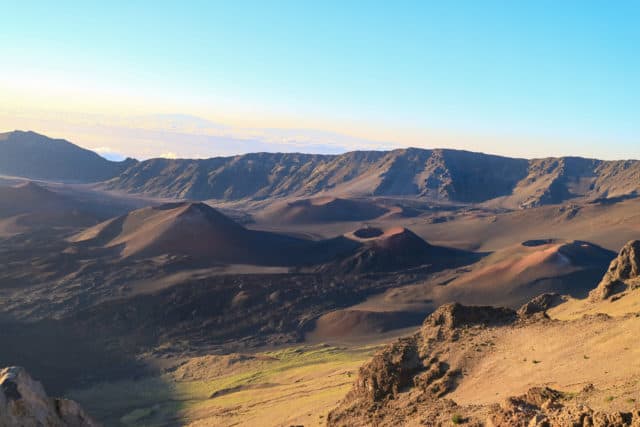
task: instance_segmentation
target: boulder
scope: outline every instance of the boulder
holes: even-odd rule
[[[0,427],[95,427],[99,425],[87,415],[76,402],[65,399],[48,397],[42,385],[31,378],[27,372],[21,367],[10,367],[0,369]]]
[[[640,286],[640,241],[634,240],[627,243],[621,250],[618,256],[611,263],[607,272],[599,284],[589,295],[590,300],[595,301],[600,301],[605,300],[616,294],[626,291],[628,289],[633,289]]]
[[[560,295],[556,293],[543,293],[521,306],[517,312],[519,318],[527,318],[535,315],[539,313],[544,313],[551,308],[565,301],[564,298]]]

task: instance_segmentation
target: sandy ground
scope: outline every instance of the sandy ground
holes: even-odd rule
[[[628,240],[640,238],[640,200],[632,199],[609,205],[590,204],[576,205],[556,205],[524,210],[505,212],[483,209],[454,211],[435,208],[416,217],[382,217],[368,221],[335,222],[328,224],[280,225],[261,220],[250,226],[253,228],[296,233],[325,238],[352,232],[366,224],[382,228],[406,227],[430,243],[467,250],[482,251],[496,251],[531,239],[554,238],[568,240],[584,240],[617,252]],[[434,218],[443,218],[442,222],[434,222]]]
[[[597,303],[593,303],[586,299],[571,299],[561,305],[549,310],[549,315],[556,319],[564,320],[579,319],[586,315],[594,315],[602,313],[612,316],[621,316],[636,313],[640,313],[640,292],[631,291],[620,297],[602,302]]]
[[[539,324],[520,328],[509,328],[497,333],[483,357],[466,372],[463,381],[449,397],[462,405],[485,404],[502,401],[505,397],[523,394],[530,388],[536,386],[546,386],[566,392],[579,392],[589,384],[595,384],[597,392],[587,403],[595,409],[611,409],[610,403],[605,400],[605,396],[612,396],[620,401],[631,398],[637,398],[640,391],[637,384],[640,379],[638,360],[640,353],[638,342],[640,327],[640,319],[634,316],[614,319],[597,318]]]

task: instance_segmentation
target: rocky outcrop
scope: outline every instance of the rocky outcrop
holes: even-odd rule
[[[635,426],[640,425],[640,411],[628,412],[609,412],[595,411],[584,405],[567,402],[563,393],[546,387],[534,387],[523,395],[506,399],[504,403],[493,409],[487,419],[485,425],[489,427],[499,427],[503,426],[524,427],[571,426],[593,426],[612,427]]]
[[[474,307],[452,304],[441,306],[425,320],[419,332],[409,337],[403,338],[381,350],[371,361],[362,367],[354,386],[337,408],[330,412],[327,421],[329,426],[378,426],[416,425],[445,426],[460,424],[474,426],[513,427],[592,426],[609,427],[640,426],[640,411],[624,412],[607,408],[592,409],[584,402],[592,402],[593,384],[577,393],[567,393],[546,387],[533,387],[523,394],[505,399],[502,403],[470,404],[460,405],[451,398],[482,359],[484,353],[495,354],[496,336],[523,333],[529,328],[539,328],[547,323],[545,311],[563,299],[558,294],[542,294],[523,306],[517,313],[509,309],[489,307]]]
[[[543,315],[548,310],[561,303],[565,300],[562,296],[556,293],[544,293],[534,298],[520,307],[517,312],[518,316],[523,319],[538,315]]]
[[[339,407],[330,413],[328,419],[328,426],[365,425],[395,425],[394,417],[402,417],[415,410],[417,406],[440,407],[453,405],[441,398],[455,388],[457,378],[462,374],[457,361],[449,359],[449,346],[457,342],[468,332],[475,337],[477,330],[515,323],[517,316],[513,310],[504,308],[464,306],[460,304],[454,303],[441,306],[425,320],[419,332],[409,337],[402,338],[378,352],[371,361],[362,367],[353,388],[347,395]],[[416,394],[416,401],[397,410],[389,408],[400,393],[412,389]]]
[[[467,306],[457,303],[449,303],[441,306],[433,313],[425,319],[422,329],[423,332],[430,332],[435,328],[440,333],[445,334],[467,326],[482,325],[486,326],[503,324],[513,322],[516,317],[516,313],[512,310],[507,308],[487,306]]]
[[[400,390],[411,382],[416,371],[420,369],[422,362],[418,353],[417,338],[413,336],[399,340],[374,356],[370,362],[361,368],[358,378],[351,393],[353,398],[361,398],[367,401],[376,402],[397,394]]]
[[[621,250],[617,258],[612,261],[608,270],[604,277],[597,287],[590,293],[589,298],[593,301],[602,301],[629,289],[634,289],[640,286],[640,241],[634,240],[627,243]]]
[[[97,423],[90,418],[76,402],[59,398],[51,398],[47,396],[43,387],[40,383],[32,379],[24,369],[19,367],[9,367],[0,370],[0,427],[37,427],[41,426],[54,427],[98,427]]]

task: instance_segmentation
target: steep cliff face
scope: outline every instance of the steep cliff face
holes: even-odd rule
[[[49,397],[40,383],[32,379],[24,369],[19,367],[0,368],[0,427],[34,427],[38,426],[57,427],[98,427],[97,423],[90,418],[76,402],[70,400]]]

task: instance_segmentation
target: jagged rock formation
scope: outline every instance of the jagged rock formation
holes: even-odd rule
[[[505,206],[516,208],[528,208],[580,199],[604,201],[622,196],[634,197],[639,191],[640,161],[605,161],[577,158],[554,158],[530,160],[508,158],[455,150],[430,150],[410,148],[383,152],[354,152],[338,155],[279,154],[259,153],[231,157],[200,160],[179,160],[155,159],[133,164],[120,175],[104,184],[106,188],[169,197],[228,200],[250,199],[260,200],[272,197],[308,197],[323,193],[364,197],[373,196],[413,196],[431,200],[475,203],[501,198]]]
[[[0,370],[0,427],[35,427],[39,426],[56,427],[98,427],[97,423],[90,418],[76,402],[64,399],[48,397],[40,383],[32,379],[24,369],[19,367],[9,367]]]
[[[621,250],[617,258],[612,261],[608,270],[601,282],[590,294],[591,301],[599,301],[607,299],[628,289],[634,289],[640,286],[640,241],[635,240],[627,243]]]
[[[510,323],[516,319],[516,314],[511,310],[507,308],[484,306],[465,306],[458,303],[454,303],[441,306],[434,313],[427,317],[423,325],[422,332],[423,337],[430,339],[436,338],[440,339],[456,332],[461,328],[466,326],[481,325],[490,325]],[[436,333],[434,338],[433,334],[434,330]]]
[[[510,309],[489,307],[469,307],[455,303],[442,306],[426,319],[419,333],[401,339],[385,348],[375,355],[372,360],[361,368],[354,386],[337,409],[331,412],[328,419],[328,426],[367,425],[394,425],[394,421],[415,413],[418,407],[448,404],[450,403],[437,400],[451,390],[461,373],[461,358],[450,357],[448,344],[457,341],[471,329],[510,324],[516,321],[517,317],[516,313]],[[394,398],[411,386],[418,396],[411,404],[396,408]]]
[[[526,208],[559,203],[578,198],[605,200],[613,197],[636,194],[639,190],[640,162],[634,161],[611,162],[581,158],[515,159],[456,150],[430,150],[410,148],[383,152],[365,151],[334,155],[281,154],[258,153],[231,157],[197,160],[177,159],[155,159],[133,164],[119,176],[105,183],[105,188],[170,197],[179,197],[203,200],[207,199],[230,200],[249,199],[258,200],[274,197],[308,197],[329,191],[335,195],[366,196],[412,196],[434,200],[472,203],[501,198],[507,206]]]
[[[346,153],[342,155],[315,155],[292,153],[256,153],[231,157],[196,160],[185,160],[152,159],[132,166],[119,176],[104,184],[106,188],[174,197],[180,197],[203,200],[208,199],[232,200],[292,196],[306,197],[330,190],[338,194],[344,192],[362,196],[409,195],[445,200],[477,202],[509,194],[516,183],[526,175],[528,161],[454,150],[429,150],[409,148],[390,151],[362,151]]]

